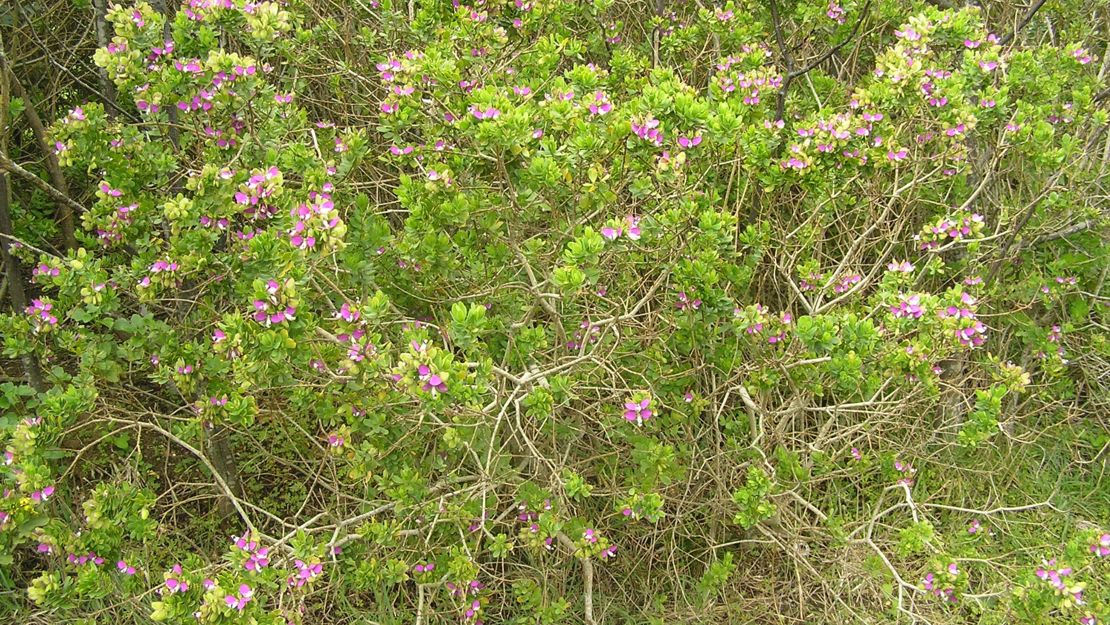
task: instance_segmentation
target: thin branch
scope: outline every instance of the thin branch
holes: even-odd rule
[[[1046,2],[1046,0],[1038,0],[1026,13],[1025,15],[1013,31],[1004,36],[1000,41],[1000,45],[1004,46],[1009,44],[1017,35],[1032,19],[1043,6]]]
[[[43,180],[38,176],[22,167],[10,159],[7,154],[0,152],[0,169],[10,172],[32,184],[54,199],[65,204],[77,212],[85,212],[87,209],[64,193]]]

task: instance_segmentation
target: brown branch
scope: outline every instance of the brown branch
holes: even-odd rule
[[[9,78],[14,93],[23,100],[24,104],[23,112],[32,131],[36,144],[45,159],[45,167],[51,180],[52,185],[65,196],[69,196],[68,186],[56,155],[49,145],[45,127],[27,92],[16,78],[13,72],[9,71]],[[77,243],[75,235],[74,212],[72,206],[54,197],[57,209],[56,218],[62,231],[65,247],[69,249],[77,249]],[[6,63],[2,50],[0,50],[0,64]]]
[[[784,37],[780,17],[776,0],[771,0],[770,5],[775,38],[787,68],[783,78],[783,83],[776,97],[776,118],[785,120],[785,102],[790,86],[794,79],[799,78],[820,65],[849,43],[856,37],[869,11],[871,0],[867,0],[862,8],[854,26],[848,36],[843,40],[800,69],[795,67],[795,61],[790,53]]]
[[[1035,4],[1031,6],[1014,30],[1003,37],[1000,41],[1000,45],[1004,46],[1009,44],[1032,19],[1035,15],[1043,6],[1047,0],[1038,0]]]
[[[58,189],[43,180],[38,176],[22,167],[10,159],[6,153],[0,151],[0,170],[4,170],[10,172],[32,184],[57,201],[65,204],[77,212],[84,212],[87,210],[83,206]]]

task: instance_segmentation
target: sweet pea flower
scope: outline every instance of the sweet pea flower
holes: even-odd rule
[[[678,137],[677,141],[680,146],[685,149],[689,149],[698,146],[702,141],[703,138],[700,134],[693,137],[688,137],[682,136]]]
[[[1110,556],[1110,533],[1105,533],[1100,536],[1094,544],[1090,545],[1090,551],[1097,557],[1101,558]]]
[[[612,110],[612,106],[607,97],[602,91],[596,91],[593,95],[593,100],[588,104],[588,109],[592,115],[597,116],[604,115]]]
[[[254,591],[248,584],[240,584],[237,595],[229,594],[225,596],[225,602],[227,606],[241,612],[253,597]]]
[[[903,296],[899,303],[890,307],[890,310],[894,317],[899,318],[911,317],[917,319],[921,317],[923,312],[920,306],[920,295],[912,295],[908,297]]]
[[[653,412],[650,408],[651,398],[645,398],[637,402],[633,401],[624,403],[624,417],[627,421],[636,423],[637,425],[641,425],[653,416]]]
[[[55,487],[52,485],[42,488],[44,489],[33,491],[29,497],[36,503],[41,503],[46,501],[55,493]]]
[[[446,375],[434,373],[428,365],[423,364],[418,367],[419,378],[425,382],[421,388],[426,392],[437,393],[444,393],[448,390],[445,380]]]

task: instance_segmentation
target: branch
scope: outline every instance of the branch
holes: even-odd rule
[[[802,69],[791,72],[791,78],[799,77],[814,69],[854,39],[858,32],[866,15],[867,15],[871,0],[867,0],[862,8],[859,16],[850,34],[841,42],[831,48],[825,53],[810,63]]]
[[[63,203],[78,212],[86,212],[86,209],[80,204],[61,191],[52,186],[33,173],[25,169],[10,159],[7,154],[0,152],[0,169],[10,172],[34,185],[52,198]]]
[[[1038,0],[1035,4],[1031,6],[1022,19],[1013,31],[1003,37],[1000,41],[1000,45],[1004,46],[1010,43],[1016,36],[1032,19],[1035,15],[1043,6],[1046,2],[1046,0]]]
[[[871,0],[867,0],[861,10],[858,18],[850,33],[846,38],[800,69],[795,68],[795,63],[784,40],[778,8],[776,0],[771,0],[770,5],[776,42],[779,48],[787,67],[782,86],[776,98],[776,113],[777,119],[785,119],[785,101],[790,85],[794,79],[802,76],[817,67],[854,39],[867,15]]]
[[[587,556],[586,558],[581,558],[583,573],[583,586],[584,618],[586,625],[596,625],[593,613],[593,563]],[[577,549],[572,541],[563,531],[557,534],[558,541],[573,552]]]
[[[169,431],[155,424],[142,421],[134,421],[110,417],[104,417],[108,421],[150,429],[157,432],[178,445],[200,460],[209,471],[219,487],[230,501],[235,509],[250,531],[257,533],[257,529],[239,500],[219,472],[203,452],[189,444]],[[260,535],[273,543],[278,539],[259,533]]]

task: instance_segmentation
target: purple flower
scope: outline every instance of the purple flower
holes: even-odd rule
[[[651,398],[645,398],[637,402],[633,401],[624,403],[624,417],[627,421],[636,423],[637,425],[641,425],[653,416],[653,412],[650,408]]]
[[[678,137],[677,142],[682,148],[687,149],[698,146],[702,141],[703,138],[700,134],[693,137],[688,137],[682,136]]]
[[[588,108],[592,115],[599,116],[608,113],[613,108],[607,97],[602,91],[596,91],[593,97],[593,101],[589,104]]]
[[[898,304],[890,307],[890,310],[894,317],[899,318],[911,317],[917,319],[921,317],[923,313],[920,303],[920,295],[912,295],[908,297],[903,296]]]
[[[495,119],[500,116],[501,112],[496,108],[492,106],[485,108],[481,108],[480,106],[475,104],[470,106],[469,110],[474,117],[479,120]]]
[[[117,562],[117,569],[123,574],[128,576],[132,576],[136,574],[136,569],[125,562],[126,561],[121,560]]]
[[[233,595],[229,594],[225,596],[225,602],[227,606],[241,612],[247,604],[252,598],[254,593],[252,588],[246,584],[241,584],[237,595]]]
[[[1100,536],[1094,544],[1090,545],[1090,551],[1098,557],[1100,558],[1110,556],[1110,533],[1105,533]]]
[[[418,367],[419,379],[425,382],[421,388],[426,392],[430,392],[434,394],[439,393],[444,393],[448,390],[445,380],[446,376],[433,372],[429,365],[423,364]]]

